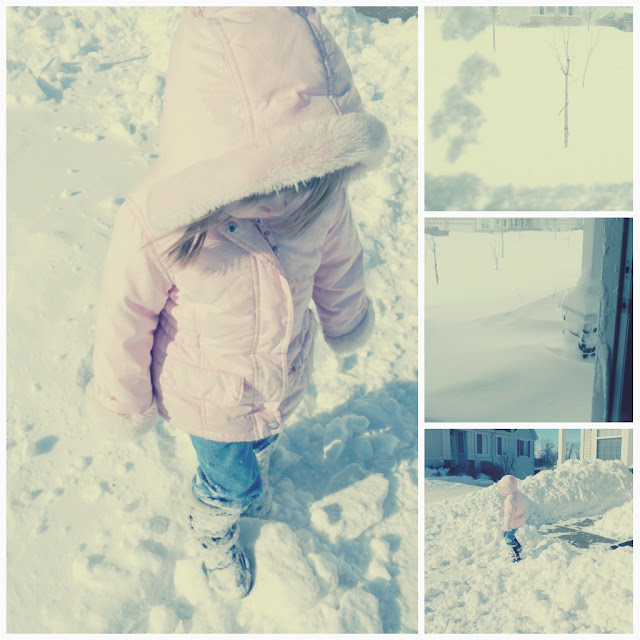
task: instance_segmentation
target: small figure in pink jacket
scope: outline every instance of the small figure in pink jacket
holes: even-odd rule
[[[279,7],[204,7],[185,9],[172,43],[161,118],[160,159],[132,192],[117,215],[105,266],[96,328],[93,381],[89,401],[96,420],[112,430],[137,437],[153,427],[158,415],[189,433],[198,457],[190,524],[198,542],[210,586],[225,598],[243,598],[252,587],[252,571],[237,538],[240,515],[264,515],[270,506],[267,473],[269,456],[283,423],[301,401],[311,374],[313,345],[318,320],[327,343],[338,353],[349,353],[364,344],[372,331],[375,313],[365,291],[362,249],[348,203],[347,182],[380,162],[388,143],[384,125],[364,110],[346,60],[314,9]]]
[[[506,475],[499,480],[497,484],[499,490],[505,497],[503,505],[504,516],[503,519],[503,536],[507,544],[512,550],[514,557],[513,561],[516,562],[520,560],[520,552],[522,548],[515,536],[516,530],[525,525],[525,516],[526,502],[523,494],[518,491],[517,478],[512,475]]]

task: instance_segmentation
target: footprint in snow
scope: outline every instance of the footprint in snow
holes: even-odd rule
[[[54,435],[49,435],[42,438],[33,444],[31,448],[31,455],[34,456],[42,455],[50,453],[58,442],[58,437]]]

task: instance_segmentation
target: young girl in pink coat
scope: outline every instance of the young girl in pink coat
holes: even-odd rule
[[[362,249],[351,215],[346,187],[349,180],[379,162],[387,147],[386,127],[365,112],[346,61],[314,9],[277,7],[186,8],[172,43],[163,104],[160,160],[126,199],[116,218],[105,266],[96,327],[93,380],[89,401],[95,420],[114,432],[137,437],[153,427],[158,415],[189,433],[198,457],[190,524],[200,546],[210,586],[225,598],[243,598],[252,588],[252,573],[237,537],[240,515],[261,515],[269,509],[266,469],[274,441],[305,392],[311,371],[314,338],[318,320],[327,343],[338,353],[349,353],[366,342],[374,326],[373,308],[365,292]]]
[[[525,516],[526,502],[523,494],[518,491],[517,479],[512,475],[506,475],[501,478],[497,484],[499,491],[505,498],[503,505],[503,536],[507,545],[511,548],[514,555],[514,562],[519,561],[521,546],[515,536],[516,530],[525,525]]]

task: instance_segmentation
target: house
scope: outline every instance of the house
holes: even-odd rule
[[[519,218],[515,217],[495,218],[446,218],[428,217],[425,224],[427,232],[437,231],[442,232],[454,231],[459,232],[485,232],[492,233],[502,231],[508,232],[513,231],[567,231],[584,229],[584,218]]]
[[[425,429],[425,467],[457,468],[469,472],[482,472],[482,462],[495,464],[520,479],[534,474],[534,445],[537,435],[534,429]]]
[[[499,7],[477,7],[476,10],[485,12],[488,25],[494,20],[496,25],[521,27],[568,26],[607,24],[602,19],[611,14],[620,18],[631,16],[631,29],[632,27],[632,10],[631,6],[623,7],[581,5],[583,6],[521,6]],[[445,19],[447,12],[453,7],[426,7],[426,15],[433,16],[438,19]],[[600,18],[600,22],[595,21]]]
[[[580,453],[580,459],[592,461],[596,460],[621,460],[628,468],[633,469],[633,433],[632,429],[583,429],[581,434]]]

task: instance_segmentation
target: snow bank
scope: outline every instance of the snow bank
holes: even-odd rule
[[[613,508],[618,507],[632,500],[632,475],[621,461],[600,461],[590,462],[572,459],[565,462],[557,469],[543,471],[534,476],[530,476],[519,483],[521,492],[527,497],[528,503],[527,521],[532,525],[548,524],[573,517],[598,515]]]
[[[494,486],[452,495],[426,484],[425,492],[425,632],[434,633],[630,633],[632,628],[632,548],[612,550],[600,545],[581,550],[551,535],[544,535],[536,529],[542,523],[560,523],[577,516],[606,515],[594,527],[602,526],[601,532],[622,533],[613,529],[616,517],[630,518],[632,488],[631,475],[619,461],[590,463],[571,459],[556,470],[542,473],[519,482],[519,487],[529,501],[526,526],[518,530],[517,536],[523,547],[524,561],[513,564],[502,538],[502,497]],[[446,483],[432,478],[427,483]]]
[[[633,538],[633,504],[630,499],[629,501],[620,506],[610,510],[599,520],[595,522],[592,526],[584,529],[596,534],[614,539],[618,541],[625,541]]]

